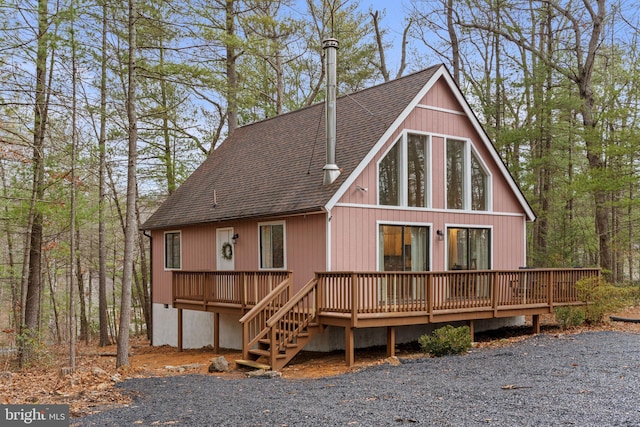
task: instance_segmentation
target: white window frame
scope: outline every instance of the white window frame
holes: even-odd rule
[[[427,243],[428,247],[428,271],[433,271],[433,261],[434,245],[432,244],[433,240],[433,223],[421,222],[399,221],[389,221],[381,220],[376,222],[376,228],[375,232],[376,240],[376,267],[377,271],[384,271],[380,269],[381,262],[380,257],[381,240],[380,239],[380,226],[386,226],[384,225],[394,226],[417,227],[427,227],[428,229]]]
[[[286,221],[282,220],[276,221],[262,222],[258,223],[258,246],[257,250],[258,254],[258,264],[259,270],[287,270],[287,253],[286,248],[287,244],[286,231]],[[282,225],[283,229],[283,266],[275,268],[263,267],[262,264],[262,260],[261,245],[262,237],[261,230],[263,226],[273,226],[276,225]]]
[[[445,243],[445,270],[449,271],[449,265],[450,267],[449,258],[449,228],[472,229],[487,229],[490,231],[489,252],[489,269],[492,270],[494,263],[494,244],[495,238],[494,233],[494,229],[493,225],[464,224],[455,224],[447,223],[444,225]]]
[[[457,211],[472,212],[492,212],[492,176],[482,157],[476,149],[471,140],[467,138],[449,137],[445,137],[444,157],[443,161],[444,167],[444,180],[445,192],[444,196],[445,208]],[[464,143],[464,177],[463,188],[464,196],[462,209],[457,209],[449,208],[448,204],[447,161],[447,153],[449,141],[455,141]],[[486,210],[472,210],[472,202],[471,179],[472,172],[471,161],[472,155],[476,157],[481,168],[486,176]]]
[[[175,271],[182,270],[183,250],[183,243],[182,234],[181,230],[170,230],[163,233],[163,266],[165,271]],[[179,253],[180,261],[180,266],[176,268],[174,267],[167,267],[167,234],[178,234],[180,242],[180,255]]]
[[[397,206],[420,209],[427,209],[432,207],[432,185],[433,181],[432,176],[433,171],[432,160],[432,134],[424,132],[405,129],[399,138],[396,138],[382,154],[376,163],[376,179],[377,205],[384,206],[396,206],[394,205],[381,205],[380,198],[380,164],[386,157],[394,146],[401,144],[400,148],[399,195],[399,202]],[[425,145],[425,164],[426,168],[425,175],[426,182],[425,187],[425,196],[426,206],[408,206],[408,199],[408,134],[418,135],[426,137]]]

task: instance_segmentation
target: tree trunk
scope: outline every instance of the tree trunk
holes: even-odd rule
[[[135,211],[136,207],[136,195],[137,181],[136,176],[137,154],[137,125],[136,102],[136,81],[137,77],[136,62],[137,45],[136,40],[136,24],[137,16],[135,0],[129,0],[129,21],[128,25],[129,33],[128,90],[127,96],[128,138],[127,197],[125,242],[124,249],[124,261],[122,283],[121,307],[117,349],[116,368],[129,365],[128,353],[131,310],[131,294],[132,290],[135,237],[137,230],[137,224]]]
[[[76,278],[78,289],[78,294],[80,305],[80,333],[78,339],[86,342],[84,343],[89,344],[90,336],[89,325],[87,315],[87,306],[85,293],[84,276],[82,270],[80,251],[80,232],[78,228],[76,231]]]
[[[99,346],[103,347],[112,344],[109,337],[108,308],[106,286],[107,271],[106,264],[107,249],[106,246],[105,213],[106,185],[105,186],[106,163],[106,111],[107,93],[106,89],[107,71],[107,1],[103,0],[102,5],[102,52],[101,71],[100,94],[100,126],[98,146],[99,150],[99,183],[98,224],[99,279],[98,283],[99,287],[99,304],[98,308],[99,314],[99,329],[100,331]]]
[[[459,42],[456,31],[455,26],[453,0],[447,0],[446,9],[447,25],[447,29],[449,36],[449,40],[451,44],[452,52],[452,56],[451,61],[453,68],[453,77],[457,84],[460,84],[460,57]]]
[[[20,295],[19,282],[18,282],[15,270],[13,235],[9,219],[9,211],[8,204],[5,204],[4,209],[4,213],[7,219],[4,223],[4,229],[6,236],[9,273],[9,278],[11,293],[11,314],[12,314],[10,327],[17,331],[18,331],[21,323],[20,315],[22,306]],[[5,199],[9,199],[7,188],[6,173],[5,175],[4,163],[0,161],[0,178],[2,182],[3,196]]]
[[[238,93],[238,80],[236,66],[236,50],[234,46],[235,30],[235,0],[226,0],[225,7],[225,16],[226,22],[225,26],[227,38],[226,47],[226,62],[227,84],[227,116],[228,134],[231,135],[238,125],[238,103],[237,99]]]
[[[597,0],[597,12],[593,11],[589,5],[588,9],[593,20],[592,31],[584,64],[579,64],[576,80],[582,101],[581,110],[585,132],[584,138],[586,147],[586,155],[590,172],[593,177],[601,176],[607,167],[603,159],[603,148],[602,135],[597,131],[594,116],[594,96],[592,86],[592,76],[597,50],[600,45],[605,13],[605,0]],[[610,228],[608,208],[608,197],[607,190],[596,187],[593,193],[595,205],[595,225],[599,243],[600,266],[606,271],[611,271],[613,267],[612,263],[610,241]]]
[[[38,338],[38,317],[42,285],[41,274],[41,251],[43,236],[43,215],[37,203],[43,199],[44,191],[44,142],[47,119],[47,101],[46,90],[48,43],[46,35],[48,28],[48,0],[38,0],[38,38],[37,42],[35,99],[34,120],[33,151],[33,178],[31,216],[32,220],[29,231],[30,241],[29,245],[28,274],[24,314],[24,327],[21,335],[24,339],[20,342],[19,357],[19,362],[21,366],[32,357],[35,342]]]
[[[141,290],[139,287],[138,291],[140,295],[140,301],[145,322],[147,338],[150,340],[152,339],[152,303],[149,290],[149,271],[146,253],[147,255],[144,233],[138,233],[138,240],[140,259],[140,264]],[[136,204],[136,219],[138,224],[141,224],[140,212],[138,207]],[[137,280],[135,284],[139,284]]]
[[[50,298],[51,302],[51,306],[54,316],[54,321],[56,341],[58,345],[62,345],[62,338],[58,308],[55,296],[54,280],[51,276],[51,274],[47,274],[46,276],[49,286]],[[49,272],[55,270],[49,267],[48,258],[44,255],[43,259],[45,266],[45,270]]]

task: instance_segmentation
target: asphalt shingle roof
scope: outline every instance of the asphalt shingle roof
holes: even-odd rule
[[[247,218],[256,218],[315,211],[324,207],[335,192],[440,67],[436,66],[337,99],[336,107],[337,115],[336,163],[342,171],[337,180],[329,186],[323,186],[323,167],[326,162],[325,116],[323,103],[318,104],[238,128],[227,138],[159,208],[143,225],[142,229],[155,229]],[[214,207],[214,189],[218,206]]]

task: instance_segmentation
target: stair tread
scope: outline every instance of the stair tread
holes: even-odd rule
[[[249,352],[251,354],[258,355],[266,357],[270,357],[271,354],[269,350],[257,349],[250,349]],[[283,358],[287,356],[285,355],[280,353],[276,355],[276,358]]]
[[[241,359],[235,361],[236,364],[251,367],[256,369],[260,369],[269,370],[272,368],[270,366],[262,363],[250,360],[245,360]]]

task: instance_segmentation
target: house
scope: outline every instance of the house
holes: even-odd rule
[[[570,272],[541,272],[540,280],[532,280],[534,272],[517,269],[526,264],[526,223],[536,217],[445,65],[438,65],[334,100],[331,62],[336,48],[328,44],[328,101],[236,129],[142,226],[152,234],[153,345],[206,346],[241,348],[251,347],[247,325],[238,321],[282,280],[287,281],[285,301],[271,306],[272,314],[314,279],[329,282],[326,272],[391,272],[395,275],[377,276],[358,292],[354,284],[344,287],[344,299],[337,287],[315,291],[316,304],[305,310],[318,314],[323,304],[359,304],[364,314],[356,325],[354,308],[326,310],[321,330],[327,329],[308,348],[331,350],[345,346],[348,363],[353,361],[353,347],[417,338],[427,325],[439,321],[504,318],[549,312],[561,302],[559,290],[549,291],[554,284],[576,282]],[[475,305],[437,306],[438,295],[449,301],[473,299]],[[398,302],[421,304],[403,323],[399,314],[407,311]],[[344,273],[345,280],[370,280],[352,273]],[[451,306],[464,313],[463,317],[454,317]],[[526,290],[517,297],[513,283]],[[528,311],[513,308],[518,304],[529,304]],[[387,335],[379,334],[379,326],[387,326]],[[562,301],[576,303],[575,294]],[[441,295],[436,282],[447,288]],[[261,293],[256,284],[269,287]]]

